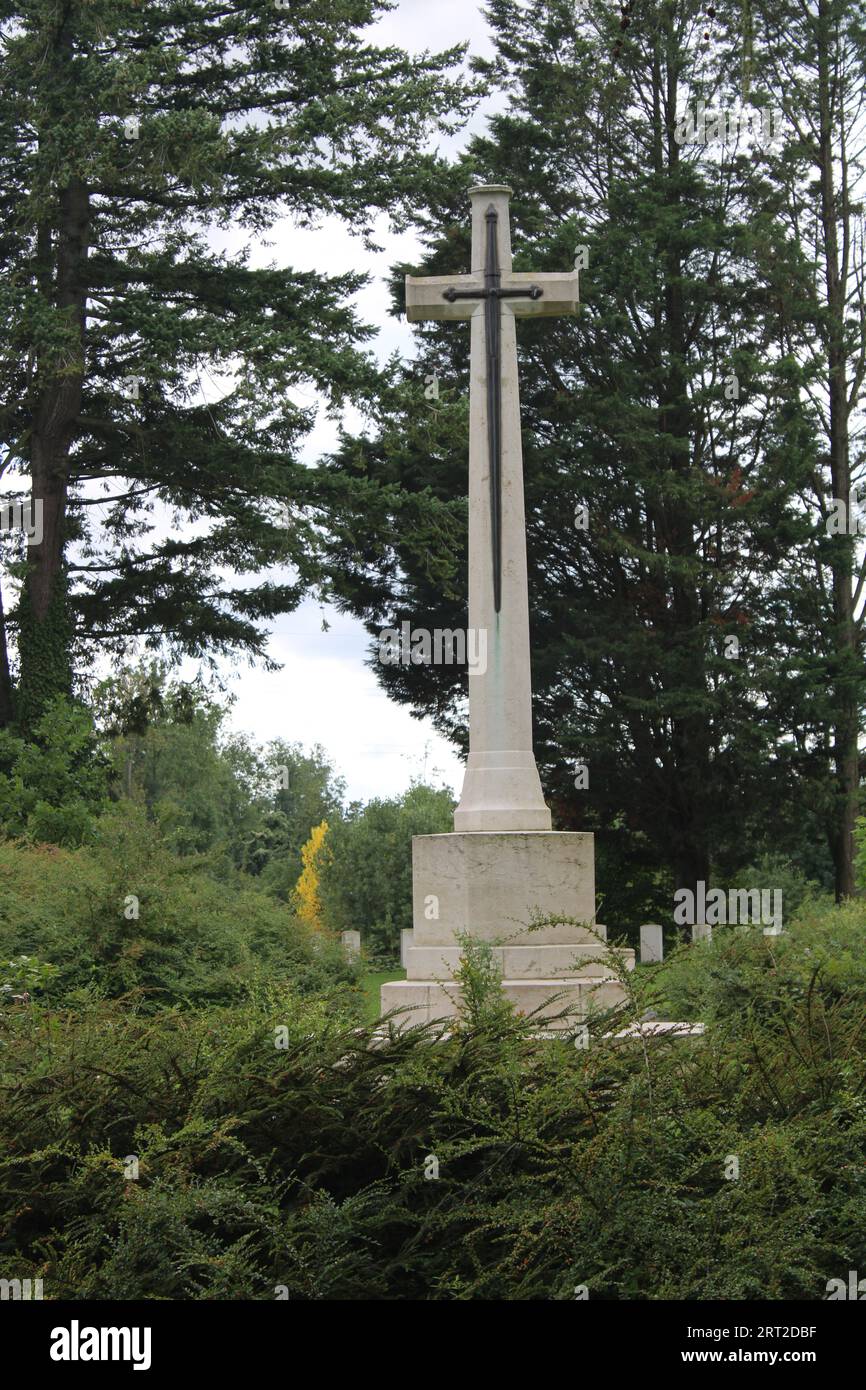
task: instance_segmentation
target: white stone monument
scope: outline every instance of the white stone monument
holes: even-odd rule
[[[413,937],[405,952],[406,980],[384,984],[381,994],[382,1011],[401,1010],[401,1021],[421,1023],[455,1015],[460,993],[451,976],[460,959],[459,933],[502,943],[495,948],[507,997],[526,1015],[545,1005],[540,1017],[569,1011],[562,1028],[585,1016],[591,1000],[603,1008],[619,1001],[623,989],[601,957],[606,950],[589,929],[595,918],[594,845],[592,834],[552,831],[535,761],[532,742],[528,593],[515,318],[575,313],[578,302],[578,273],[513,273],[506,186],[473,187],[471,274],[405,279],[408,319],[470,319],[471,343],[469,478],[469,627],[487,634],[486,668],[469,672],[470,751],[453,833],[413,838]],[[557,924],[526,934],[531,921],[552,916],[570,917],[585,925]],[[627,951],[626,965],[634,965],[634,952]]]
[[[651,963],[659,963],[663,961],[664,951],[663,929],[660,924],[649,923],[640,925],[640,959],[642,964]]]
[[[413,943],[413,929],[402,929],[400,933],[400,966],[405,969],[407,964],[407,953]]]
[[[345,955],[348,960],[356,960],[360,957],[361,951],[361,935],[359,930],[346,930],[341,933],[341,938],[343,950]]]

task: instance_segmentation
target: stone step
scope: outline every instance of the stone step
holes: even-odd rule
[[[566,979],[503,979],[502,991],[515,1010],[526,1015],[533,1014],[539,1019],[558,1015],[565,1010],[568,1014],[554,1026],[566,1028],[583,1018],[592,1010],[609,1008],[624,1001],[624,990],[619,981],[611,978],[575,978]],[[406,980],[386,983],[381,988],[381,1008],[383,1013],[399,1009],[401,1016],[393,1020],[398,1027],[412,1026],[454,1017],[459,1011],[459,1004],[462,991],[460,985],[431,981]]]
[[[600,942],[566,945],[533,945],[492,947],[493,959],[502,976],[510,980],[549,979],[560,977],[610,977],[610,965],[604,958],[611,950]],[[450,978],[458,968],[462,952],[459,946],[410,946],[405,949],[405,965],[408,979],[428,982]],[[635,952],[629,949],[617,949],[628,971],[634,968]]]

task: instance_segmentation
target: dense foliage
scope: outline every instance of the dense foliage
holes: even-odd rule
[[[331,826],[328,837],[328,852],[322,868],[320,894],[326,922],[335,930],[361,929],[366,949],[372,958],[399,959],[400,930],[412,928],[412,866],[411,843],[413,835],[445,833],[453,830],[453,799],[449,791],[415,783],[401,798],[375,798],[365,805],[352,804],[344,819]]]
[[[642,970],[621,1018],[600,1017],[591,1027],[589,1047],[531,1039],[527,1022],[504,1017],[498,990],[476,959],[474,1009],[450,1040],[432,1043],[422,1030],[372,1042],[347,1003],[327,992],[307,1000],[283,985],[253,992],[242,1007],[146,1014],[132,998],[69,1010],[35,1002],[0,1009],[0,1275],[43,1277],[46,1297],[291,1299],[574,1299],[587,1290],[590,1299],[827,1298],[827,1281],[866,1265],[866,1054],[862,908],[805,915],[784,938],[726,929],[708,946],[683,948],[669,965]],[[610,1031],[667,996],[709,1025],[702,1041],[612,1042]]]
[[[323,946],[347,929],[360,930],[366,954],[393,962],[399,955],[399,930],[412,922],[411,836],[451,829],[451,793],[416,783],[402,796],[344,805],[344,785],[320,747],[308,751],[278,740],[263,748],[224,729],[227,708],[199,684],[172,683],[158,666],[123,671],[98,688],[93,711],[57,696],[27,739],[0,728],[0,823],[12,841],[0,842],[0,950],[60,953],[70,970],[90,968],[103,984],[102,942],[114,953],[109,992],[135,987],[177,990],[188,950],[189,988],[196,995],[191,966],[203,949],[214,971],[219,960],[227,976],[245,977],[259,948],[258,970],[272,965],[269,934],[290,932],[305,922],[324,931]],[[306,910],[305,854],[318,839],[312,907]],[[226,997],[208,976],[207,997]],[[126,941],[117,923],[127,913]]]
[[[314,938],[286,907],[238,873],[227,883],[208,873],[206,860],[175,855],[140,809],[127,803],[100,818],[91,845],[68,851],[49,845],[30,847],[0,841],[0,956],[11,958],[25,954],[55,967],[51,997],[76,1002],[88,997],[116,997],[135,990],[141,1007],[149,1012],[167,1003],[226,1003],[242,997],[253,982],[289,978],[302,993],[353,975],[332,937]]]

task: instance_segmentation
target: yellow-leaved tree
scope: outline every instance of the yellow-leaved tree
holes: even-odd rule
[[[298,917],[316,930],[323,930],[322,909],[319,894],[319,876],[325,850],[325,839],[328,829],[328,822],[323,820],[320,824],[312,829],[310,836],[301,851],[303,867],[295,888],[293,898],[293,906]]]

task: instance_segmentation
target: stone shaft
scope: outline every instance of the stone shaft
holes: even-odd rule
[[[493,581],[484,304],[479,302],[471,317],[469,496],[469,627],[487,632],[487,668],[469,674],[470,748],[461,796],[454,815],[455,831],[551,830],[551,818],[543,794],[533,752],[528,593],[515,315],[506,299],[500,304],[501,380],[501,526],[502,590],[500,612],[495,611]],[[481,276],[484,266],[487,209],[492,205],[497,211],[498,252],[503,285],[508,285],[512,267],[507,190],[495,186],[472,189],[472,275]]]

